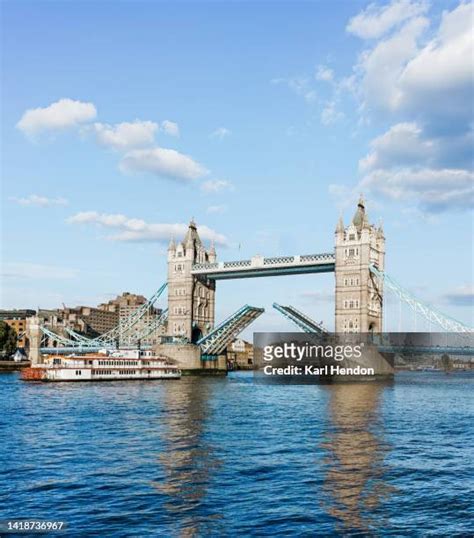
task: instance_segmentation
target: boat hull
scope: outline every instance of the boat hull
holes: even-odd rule
[[[22,380],[27,381],[62,382],[81,382],[110,381],[151,380],[180,379],[182,374],[172,373],[167,374],[163,373],[152,373],[150,374],[144,373],[129,375],[116,372],[110,375],[102,375],[91,372],[86,372],[83,368],[80,377],[75,374],[76,371],[69,372],[62,370],[51,370],[39,367],[34,367],[23,369],[20,375]]]
[[[46,356],[43,363],[34,365],[22,371],[21,378],[26,381],[71,382],[97,381],[146,380],[179,379],[181,375],[181,370],[167,358],[163,356],[153,356],[150,351],[134,350],[118,350],[111,352],[100,352],[95,354],[77,355],[71,355],[64,357],[59,357],[54,355]]]

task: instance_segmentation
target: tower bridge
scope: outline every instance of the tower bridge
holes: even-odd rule
[[[382,227],[370,224],[366,213],[364,200],[360,198],[352,222],[346,228],[341,217],[335,232],[335,248],[333,252],[271,257],[255,256],[249,259],[232,261],[218,261],[214,244],[207,249],[201,241],[195,221],[191,220],[185,238],[180,242],[171,241],[168,248],[168,307],[167,336],[161,350],[167,354],[174,354],[178,359],[188,355],[187,363],[198,369],[202,356],[206,356],[206,368],[221,368],[218,355],[235,336],[241,325],[253,320],[262,310],[251,306],[244,316],[241,309],[227,320],[226,331],[215,327],[215,299],[216,285],[218,280],[333,272],[335,276],[335,324],[337,332],[382,332],[383,310],[383,280],[374,278],[370,269],[371,265],[384,272],[385,239]],[[304,319],[299,311],[287,309],[285,315],[298,319],[301,325],[311,326],[311,320]],[[214,361],[212,351],[217,354]]]
[[[381,333],[383,326],[384,290],[385,286],[414,310],[440,326],[446,331],[466,332],[473,333],[471,329],[415,298],[385,273],[385,239],[382,226],[370,224],[362,196],[351,221],[346,227],[341,216],[335,231],[335,247],[333,252],[271,257],[257,256],[244,260],[218,261],[214,244],[207,248],[202,244],[195,221],[191,221],[184,239],[177,243],[172,238],[167,251],[167,282],[123,324],[106,334],[91,340],[70,330],[64,336],[56,335],[42,326],[38,330],[51,341],[56,337],[55,350],[78,350],[83,352],[104,347],[115,347],[119,341],[121,345],[138,346],[144,331],[136,331],[137,323],[167,287],[168,291],[167,306],[162,315],[148,331],[159,329],[164,334],[157,350],[177,360],[184,369],[197,370],[203,369],[222,370],[226,369],[225,358],[222,354],[227,346],[237,335],[263,312],[262,308],[246,305],[219,324],[215,324],[215,301],[216,285],[219,280],[333,272],[335,276],[335,332],[340,333]],[[282,306],[275,303],[274,307],[305,332],[316,332],[322,335],[328,331],[292,306]],[[40,348],[41,337],[37,336],[35,345]],[[51,350],[43,347],[44,353]]]
[[[199,236],[195,222],[191,221],[184,241],[177,243],[172,239],[168,248],[168,335],[182,338],[191,343],[197,343],[214,328],[215,320],[215,293],[217,280],[331,272],[335,273],[335,324],[337,332],[382,332],[383,280],[373,278],[370,269],[371,265],[384,272],[385,240],[382,227],[370,224],[362,197],[351,222],[346,228],[341,218],[336,228],[334,252],[272,257],[255,256],[250,259],[224,262],[218,261],[214,245],[207,250]]]

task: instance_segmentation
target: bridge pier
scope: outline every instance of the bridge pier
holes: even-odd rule
[[[226,355],[218,355],[214,360],[203,360],[200,346],[190,343],[177,343],[166,343],[158,344],[155,349],[156,353],[165,355],[177,364],[185,375],[190,374],[202,373],[225,374],[227,370]]]

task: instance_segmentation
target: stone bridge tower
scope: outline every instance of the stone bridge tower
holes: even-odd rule
[[[335,328],[336,332],[375,333],[382,332],[383,314],[383,286],[370,271],[369,267],[371,263],[380,270],[384,272],[385,244],[385,239],[382,226],[376,227],[370,224],[365,208],[365,202],[361,196],[351,223],[346,228],[341,217],[338,223],[335,234]]]
[[[216,253],[213,244],[208,251],[202,243],[197,230],[195,222],[191,220],[184,240],[177,244],[172,239],[168,248],[168,327],[167,332],[168,336],[184,337],[187,341],[195,343],[201,336],[206,334],[213,328],[215,319],[215,281],[207,279],[198,279],[191,274],[192,266],[197,263],[216,262]]]

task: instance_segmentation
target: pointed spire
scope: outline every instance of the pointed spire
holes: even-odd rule
[[[208,253],[208,258],[211,263],[215,262],[217,258],[217,254],[216,253],[214,240],[212,240],[210,246]]]
[[[368,218],[368,216],[365,212],[364,214],[362,224],[362,228],[370,228],[370,224]]]
[[[378,231],[377,229],[378,234],[380,237],[384,237],[383,221],[381,217],[379,221]]]
[[[357,209],[352,220],[352,222],[357,228],[360,231],[362,228],[369,227],[368,217],[366,213],[365,206],[365,202],[362,194],[361,194],[357,205]]]
[[[345,229],[344,224],[342,213],[341,211],[340,215],[336,229],[336,232],[344,232]]]
[[[174,236],[173,235],[169,243],[168,247],[168,251],[172,251],[176,250],[176,246],[174,238]]]
[[[185,237],[183,241],[183,245],[187,248],[202,246],[201,240],[197,231],[197,227],[193,217],[189,224],[187,232]]]

